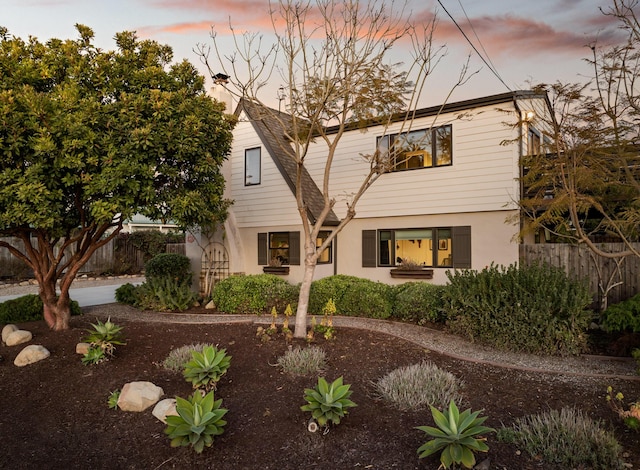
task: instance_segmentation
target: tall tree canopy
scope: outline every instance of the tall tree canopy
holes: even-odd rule
[[[24,243],[24,250],[0,240],[0,244],[33,269],[44,305],[45,321],[54,329],[68,329],[69,311],[69,287],[81,267],[99,247],[105,244],[121,230],[123,221],[140,212],[154,219],[173,220],[184,228],[208,223],[225,217],[228,203],[223,197],[224,180],[219,170],[230,149],[234,119],[224,113],[224,107],[206,96],[203,78],[187,60],[172,66],[172,48],[149,40],[139,40],[133,32],[122,32],[115,35],[116,51],[103,51],[92,44],[93,31],[86,26],[76,25],[80,37],[75,40],[53,39],[43,44],[31,36],[27,41],[11,36],[5,28],[0,28],[0,235],[17,237]],[[55,292],[58,278],[60,293]]]

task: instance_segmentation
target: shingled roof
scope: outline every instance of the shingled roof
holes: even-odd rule
[[[296,171],[297,167],[290,141],[287,139],[284,126],[291,126],[292,118],[289,114],[270,108],[266,107],[242,98],[236,110],[236,115],[240,115],[241,110],[245,112],[269,154],[295,197],[296,191]],[[324,207],[324,198],[322,192],[303,166],[301,179],[303,199],[306,205],[309,218],[314,224]],[[330,211],[323,225],[337,225],[340,221],[333,211]]]

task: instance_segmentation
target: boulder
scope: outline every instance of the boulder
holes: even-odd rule
[[[7,338],[10,334],[19,329],[16,325],[12,324],[6,324],[2,330],[2,342],[6,343]]]
[[[150,382],[140,381],[125,383],[118,400],[118,406],[121,410],[139,412],[144,410],[156,404],[164,393],[163,389]]]
[[[82,355],[83,355],[87,354],[91,346],[89,343],[83,342],[81,342],[76,345],[76,353]]]
[[[21,367],[37,362],[46,358],[50,356],[50,353],[47,349],[40,345],[29,345],[24,348],[15,358],[14,363],[16,366]]]
[[[157,419],[166,424],[166,416],[177,416],[178,414],[176,410],[176,399],[170,398],[159,401],[155,406],[152,413]]]
[[[28,331],[18,329],[9,334],[5,342],[7,346],[13,346],[31,341],[32,337],[32,333]]]

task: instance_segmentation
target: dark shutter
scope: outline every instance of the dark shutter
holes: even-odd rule
[[[452,227],[452,258],[454,268],[469,269],[471,268],[471,226],[458,226],[456,227]]]
[[[289,265],[300,265],[300,232],[289,232]]]
[[[268,265],[268,233],[258,233],[258,265]]]
[[[377,235],[376,230],[362,230],[362,267],[376,267],[377,265],[376,247],[377,241]]]

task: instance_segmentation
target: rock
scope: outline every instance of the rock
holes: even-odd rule
[[[157,419],[166,424],[166,416],[177,416],[178,414],[176,410],[176,399],[165,399],[158,402],[155,406],[152,413]]]
[[[83,355],[87,354],[91,346],[89,343],[83,342],[81,342],[76,345],[76,353],[82,355]]]
[[[23,281],[18,284],[20,286],[28,286],[30,285],[29,281]]]
[[[6,324],[2,330],[2,342],[6,343],[6,341],[9,335],[20,328],[13,324]]]
[[[150,382],[140,381],[125,384],[118,400],[118,406],[121,410],[139,412],[144,410],[157,403],[164,392],[162,388],[157,386]]]
[[[31,341],[32,337],[32,333],[28,331],[18,329],[9,334],[5,342],[7,346],[13,346]]]
[[[16,366],[21,367],[37,362],[46,358],[50,356],[50,353],[47,349],[40,345],[29,345],[24,348],[15,358],[14,363]]]
[[[473,467],[473,470],[490,470],[490,460],[489,458],[485,459],[485,460]]]
[[[216,308],[214,303],[213,300],[211,300],[205,305],[205,309],[214,309]]]

